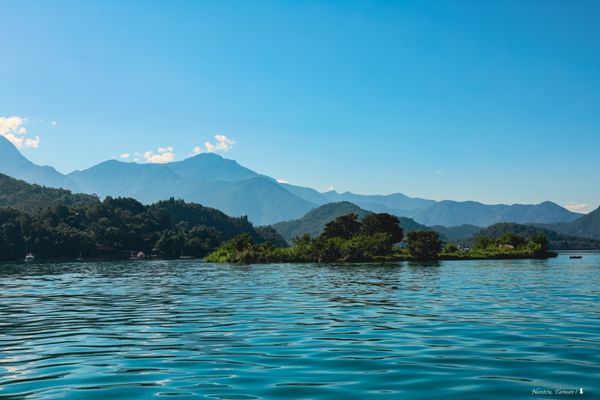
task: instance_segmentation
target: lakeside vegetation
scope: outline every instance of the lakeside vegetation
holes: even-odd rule
[[[267,240],[276,245],[286,245],[274,230],[267,228],[255,229],[246,217],[233,218],[215,209],[174,199],[163,201],[150,205],[144,205],[134,199],[107,197],[103,202],[97,201],[69,206],[60,204],[28,213],[12,208],[0,208],[0,260],[11,260],[22,259],[26,253],[33,253],[39,259],[90,258],[125,258],[140,252],[158,257],[171,258],[186,256],[201,258],[217,248],[223,242],[245,233],[257,243]]]
[[[221,263],[263,263],[286,262],[358,262],[452,259],[547,258],[557,254],[548,250],[548,240],[543,234],[536,234],[528,240],[518,234],[508,233],[497,239],[481,236],[476,237],[474,248],[464,250],[453,244],[444,244],[436,231],[409,231],[405,241],[399,218],[386,213],[370,214],[359,221],[357,214],[352,214],[341,216],[326,224],[322,234],[314,237],[303,235],[294,239],[291,247],[278,247],[268,243],[257,243],[250,235],[244,234],[225,242],[215,251],[208,255],[207,261]]]

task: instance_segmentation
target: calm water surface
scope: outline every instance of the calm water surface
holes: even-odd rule
[[[585,254],[582,260],[570,260],[567,254],[548,261],[488,261],[442,262],[437,264],[224,266],[192,261],[163,261],[0,265],[0,399],[149,399],[164,395],[179,399],[404,399],[459,398],[538,399],[551,397],[531,394],[533,389],[584,388],[583,398],[600,398],[600,254]]]

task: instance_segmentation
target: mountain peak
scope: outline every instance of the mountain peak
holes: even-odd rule
[[[218,154],[205,152],[206,153],[201,153],[193,155],[180,161],[175,161],[177,162],[181,162],[203,160],[211,159],[216,160],[228,160]]]
[[[22,155],[15,145],[2,135],[0,135],[0,168],[0,173],[31,183],[44,185],[49,187],[74,189],[71,184],[65,176],[53,168],[46,166],[40,166],[35,164]]]
[[[0,157],[3,160],[8,160],[13,161],[17,160],[20,162],[29,162],[20,152],[15,145],[11,142],[4,136],[0,135]]]

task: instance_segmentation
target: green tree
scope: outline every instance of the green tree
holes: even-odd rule
[[[361,223],[357,219],[357,214],[352,213],[347,215],[341,216],[329,222],[325,226],[321,237],[328,238],[338,238],[349,239],[360,231],[361,227]]]
[[[392,243],[398,243],[402,241],[403,237],[403,230],[400,225],[400,221],[398,217],[385,213],[373,213],[365,216],[362,220],[362,233],[369,235],[372,235],[378,233],[382,233],[389,234]]]
[[[508,232],[504,234],[498,239],[497,238],[497,243],[500,245],[506,245],[511,246],[515,249],[525,245],[527,243],[526,242],[525,238],[521,235],[510,232]]]
[[[492,244],[494,242],[489,237],[481,235],[479,235],[475,237],[474,243],[474,247],[475,249],[484,250],[488,249]]]
[[[536,233],[530,238],[529,242],[529,246],[533,248],[534,253],[537,255],[543,255],[547,253],[549,244],[546,236],[542,233]]]
[[[451,254],[458,253],[460,249],[454,244],[453,243],[449,243],[444,247],[443,251],[444,253]]]
[[[442,247],[442,243],[439,237],[439,233],[434,231],[414,231],[408,233],[408,238],[407,243],[411,256],[418,260],[432,260],[437,259]]]

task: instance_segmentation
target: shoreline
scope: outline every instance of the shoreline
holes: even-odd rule
[[[149,257],[141,259],[121,258],[86,258],[81,260],[64,258],[50,259],[37,259],[31,262],[26,262],[23,260],[0,260],[0,264],[19,264],[32,265],[50,263],[74,263],[97,262],[109,262],[113,261],[126,262],[161,261],[199,261],[214,264],[235,264],[240,265],[263,264],[319,264],[359,264],[382,263],[411,262],[459,261],[484,260],[544,260],[557,257],[562,253],[559,251],[549,251],[543,256],[533,256],[513,254],[501,254],[489,256],[477,256],[444,254],[435,259],[418,259],[409,256],[405,257],[384,257],[365,260],[360,260],[350,261],[346,260],[324,261],[310,261],[306,260],[290,261],[286,260],[263,262],[238,263],[209,261],[205,258],[179,258]],[[591,250],[566,250],[564,252],[588,252]]]

